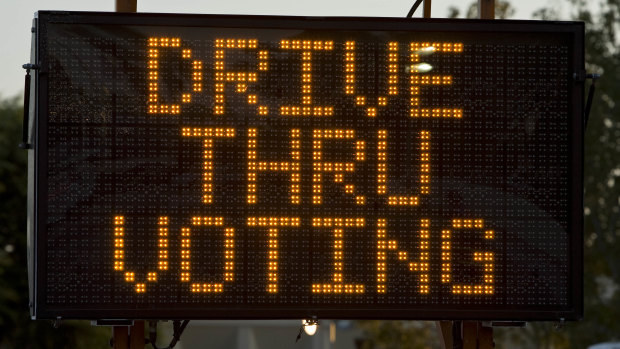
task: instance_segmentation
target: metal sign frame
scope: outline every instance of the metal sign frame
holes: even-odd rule
[[[42,319],[62,318],[95,319],[264,319],[291,318],[339,318],[362,319],[370,318],[409,319],[541,320],[580,319],[583,314],[583,217],[583,122],[582,117],[584,82],[578,78],[584,74],[584,23],[565,22],[421,19],[379,18],[342,18],[251,16],[189,15],[66,12],[42,11],[37,13],[34,23],[33,58],[37,68],[31,87],[34,92],[31,98],[30,141],[34,149],[29,151],[29,199],[28,214],[29,264],[31,311],[33,318]],[[131,26],[180,26],[186,27],[283,28],[291,28],[328,30],[332,29],[400,31],[485,32],[492,31],[500,35],[509,35],[513,33],[555,33],[571,36],[573,44],[571,61],[574,78],[571,88],[570,136],[570,159],[572,171],[570,177],[570,291],[570,307],[550,310],[519,310],[457,309],[439,311],[430,306],[413,309],[359,309],[346,307],[286,308],[245,308],[240,306],[190,310],[171,307],[161,308],[107,308],[85,309],[69,305],[61,308],[48,306],[46,302],[46,283],[43,265],[47,264],[45,246],[46,236],[48,151],[47,147],[48,83],[47,31],[49,26],[59,24],[105,24]]]

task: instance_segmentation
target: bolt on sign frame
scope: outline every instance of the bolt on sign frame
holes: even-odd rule
[[[349,318],[526,320],[579,319],[582,315],[582,247],[583,87],[583,23],[565,22],[243,16],[45,12],[36,13],[32,55],[37,68],[32,87],[29,215],[31,308],[34,318],[130,319]]]

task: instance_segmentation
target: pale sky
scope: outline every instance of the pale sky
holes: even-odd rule
[[[171,0],[138,0],[138,12],[192,13],[201,14],[240,14],[273,15],[328,16],[358,16],[405,17],[415,0],[314,0],[310,1],[288,0],[227,0],[221,1]],[[0,30],[2,42],[0,46],[0,99],[22,94],[24,81],[24,72],[20,65],[29,62],[31,38],[30,27],[35,12],[39,10],[94,11],[114,11],[115,0],[0,0]],[[553,6],[561,13],[567,13],[568,9],[565,0],[515,0],[511,2],[516,9],[516,13],[513,19],[530,19],[533,12],[542,7]],[[432,17],[446,17],[450,6],[455,6],[464,12],[472,0],[432,0]],[[417,17],[421,16],[421,6],[416,13]]]

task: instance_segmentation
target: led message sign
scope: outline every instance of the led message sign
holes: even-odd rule
[[[31,214],[33,315],[41,318],[308,318],[515,319],[577,319],[581,314],[582,82],[572,76],[583,71],[583,27],[581,23],[386,19],[155,15],[39,12],[36,21],[36,107]]]

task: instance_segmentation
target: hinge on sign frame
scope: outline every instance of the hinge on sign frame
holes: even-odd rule
[[[594,74],[585,74],[585,79],[591,79],[592,81],[590,88],[588,92],[588,95],[586,103],[584,110],[583,121],[584,131],[587,126],[588,122],[593,99],[596,86],[596,82],[601,76],[600,74],[596,74],[592,73]]]
[[[29,124],[30,102],[30,89],[31,81],[30,70],[37,70],[39,67],[35,64],[30,63],[22,64],[22,68],[26,70],[24,89],[23,119],[22,132],[22,141],[19,145],[19,148],[24,149],[31,149],[32,145],[28,143],[28,130]]]
[[[580,70],[580,71],[573,73],[573,80],[577,81],[578,82],[583,82],[586,80],[590,79],[594,81],[598,80],[601,76],[600,74],[593,73],[589,74],[584,70]]]
[[[585,70],[580,70],[578,71],[573,73],[573,80],[578,81],[576,82],[581,82],[585,81],[586,77],[587,74]]]

